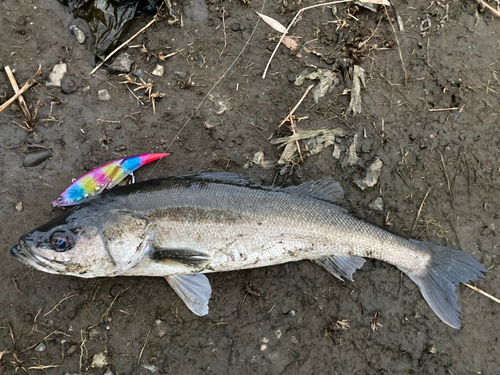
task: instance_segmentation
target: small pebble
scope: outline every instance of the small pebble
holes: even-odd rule
[[[68,349],[66,353],[68,354],[66,355],[71,355],[75,353],[78,349],[78,347],[75,343],[74,345],[71,345]]]
[[[48,81],[44,84],[47,86],[51,86],[60,87],[62,78],[63,78],[67,71],[67,66],[65,63],[61,63],[54,66],[52,72],[50,73]]]
[[[148,370],[152,373],[154,373],[158,371],[159,369],[160,368],[154,365],[143,364],[142,367]]]
[[[187,74],[186,72],[180,71],[175,71],[174,74],[178,76],[178,77],[182,79],[186,78]]]
[[[42,343],[38,344],[35,348],[35,351],[40,352],[42,352],[46,350],[46,345]]]
[[[159,319],[158,318],[155,322],[158,330],[158,334],[160,338],[164,336],[167,332],[168,328],[167,324],[162,321]]]
[[[369,204],[369,208],[373,210],[379,211],[383,211],[383,199],[380,197],[379,197],[374,200],[374,201]]]
[[[151,74],[155,76],[159,76],[159,77],[163,76],[164,72],[164,67],[160,65],[157,65],[154,70],[153,70]]]
[[[111,73],[117,74],[124,73],[129,73],[131,70],[132,65],[134,61],[130,54],[126,53],[123,53],[115,59],[115,61],[109,66],[108,71]]]
[[[66,94],[70,94],[76,92],[78,88],[77,84],[74,81],[74,80],[66,75],[65,75],[61,81],[61,91]]]
[[[296,75],[294,74],[289,74],[287,77],[288,81],[293,83],[293,81],[294,83],[296,79]]]
[[[15,209],[19,212],[22,212],[23,210],[23,204],[24,203],[20,202],[15,205]]]
[[[86,39],[85,35],[82,30],[81,30],[75,25],[71,25],[69,29],[75,36],[78,43],[81,44],[85,43],[85,39]]]
[[[52,156],[51,152],[48,150],[43,150],[45,151],[36,152],[28,154],[24,159],[23,164],[24,167],[34,167],[39,165],[48,159]]]
[[[119,145],[115,147],[115,151],[119,152],[120,151],[125,151],[127,147],[124,145]]]
[[[135,71],[134,74],[137,78],[142,79],[144,76],[143,70],[139,69]]]
[[[103,89],[98,91],[98,98],[102,101],[106,101],[110,99],[111,98],[109,93],[107,89]]]
[[[111,362],[110,360],[104,353],[100,353],[96,355],[94,355],[91,366],[93,368],[103,368],[107,366],[112,363]]]

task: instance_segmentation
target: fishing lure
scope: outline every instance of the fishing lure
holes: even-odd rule
[[[72,183],[56,200],[52,201],[54,206],[68,206],[80,204],[91,197],[101,193],[103,190],[112,188],[122,181],[126,177],[131,174],[136,170],[146,164],[164,157],[170,155],[169,153],[152,153],[148,154],[135,155],[112,161],[96,168],[87,173]]]

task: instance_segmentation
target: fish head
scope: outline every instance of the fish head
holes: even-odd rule
[[[95,277],[114,276],[121,274],[137,263],[141,255],[137,249],[141,249],[142,238],[140,230],[144,230],[144,224],[138,219],[134,221],[130,216],[107,212],[103,213],[85,204],[78,206],[59,217],[33,230],[21,237],[18,244],[12,248],[11,253],[18,260],[41,271],[56,274],[70,275],[87,278]],[[129,226],[128,231],[119,225],[125,221]]]

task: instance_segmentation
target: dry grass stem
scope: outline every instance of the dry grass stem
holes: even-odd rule
[[[134,39],[148,28],[159,19],[158,15],[155,15],[153,19],[145,26],[130,38],[123,43],[114,50],[99,64],[88,74],[92,75],[93,74],[108,60],[117,52],[120,50]]]
[[[66,300],[70,299],[77,295],[77,293],[73,293],[65,297],[58,302],[50,311],[45,314],[44,313],[44,318],[45,317],[54,311],[60,304]]]
[[[57,368],[62,366],[60,365],[37,365],[39,366],[34,366],[27,368],[30,370],[44,370],[52,368]]]
[[[289,121],[291,122],[292,121],[292,117],[297,108],[299,107],[302,102],[305,98],[308,93],[314,86],[315,85],[310,85],[297,103],[294,107],[281,123],[280,123],[279,127],[281,127],[285,122]]]
[[[4,68],[6,72],[10,82],[16,94],[19,92],[19,88],[16,80],[14,76],[12,71],[9,66],[5,66],[5,68]],[[25,115],[28,120],[31,119],[31,115],[28,108],[26,103],[22,95],[21,94],[18,98],[19,103]]]
[[[334,4],[351,2],[354,0],[339,0],[341,1],[336,1],[319,4],[317,4],[300,9],[295,16],[285,31],[282,35],[273,52],[267,64],[263,74],[261,78],[265,79],[268,70],[272,60],[277,51],[277,50],[290,29],[296,22],[299,16],[305,11],[314,8],[323,6],[334,5]]]
[[[469,284],[463,284],[465,285],[471,289],[481,294],[494,301],[495,302],[500,304],[500,299],[497,298],[487,293],[476,287]]]
[[[484,1],[482,0],[477,0],[478,2],[486,7],[493,13],[498,17],[500,17],[500,13],[499,11],[495,9]]]
[[[391,21],[387,11],[387,8],[384,8],[385,13],[393,31],[396,41],[398,48],[399,55],[404,73],[405,77],[405,87],[407,83],[407,72],[405,68],[404,61],[402,55],[399,39],[397,36],[396,30],[394,26]]]
[[[422,201],[418,211],[417,214],[414,224],[411,231],[410,235],[410,237],[416,227],[419,218],[423,207],[426,199],[428,196],[432,188],[429,188],[424,197]]]
[[[17,93],[13,96],[6,102],[0,106],[0,112],[1,112],[14,102],[16,100],[26,91],[31,87],[37,83],[34,79],[29,79]]]
[[[457,107],[453,107],[451,108],[440,108],[428,109],[428,111],[433,112],[448,111],[452,111],[460,109]]]
[[[147,344],[147,340],[148,341],[151,330],[152,329],[150,329],[147,334],[146,337],[145,341],[140,353],[137,363],[137,365],[139,365],[144,351]]]

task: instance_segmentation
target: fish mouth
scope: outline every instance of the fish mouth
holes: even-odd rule
[[[18,245],[14,246],[10,251],[11,256],[17,259],[23,263],[45,272],[54,273],[60,273],[64,271],[66,267],[48,259],[31,251],[31,250],[27,245],[25,241],[21,238]]]

